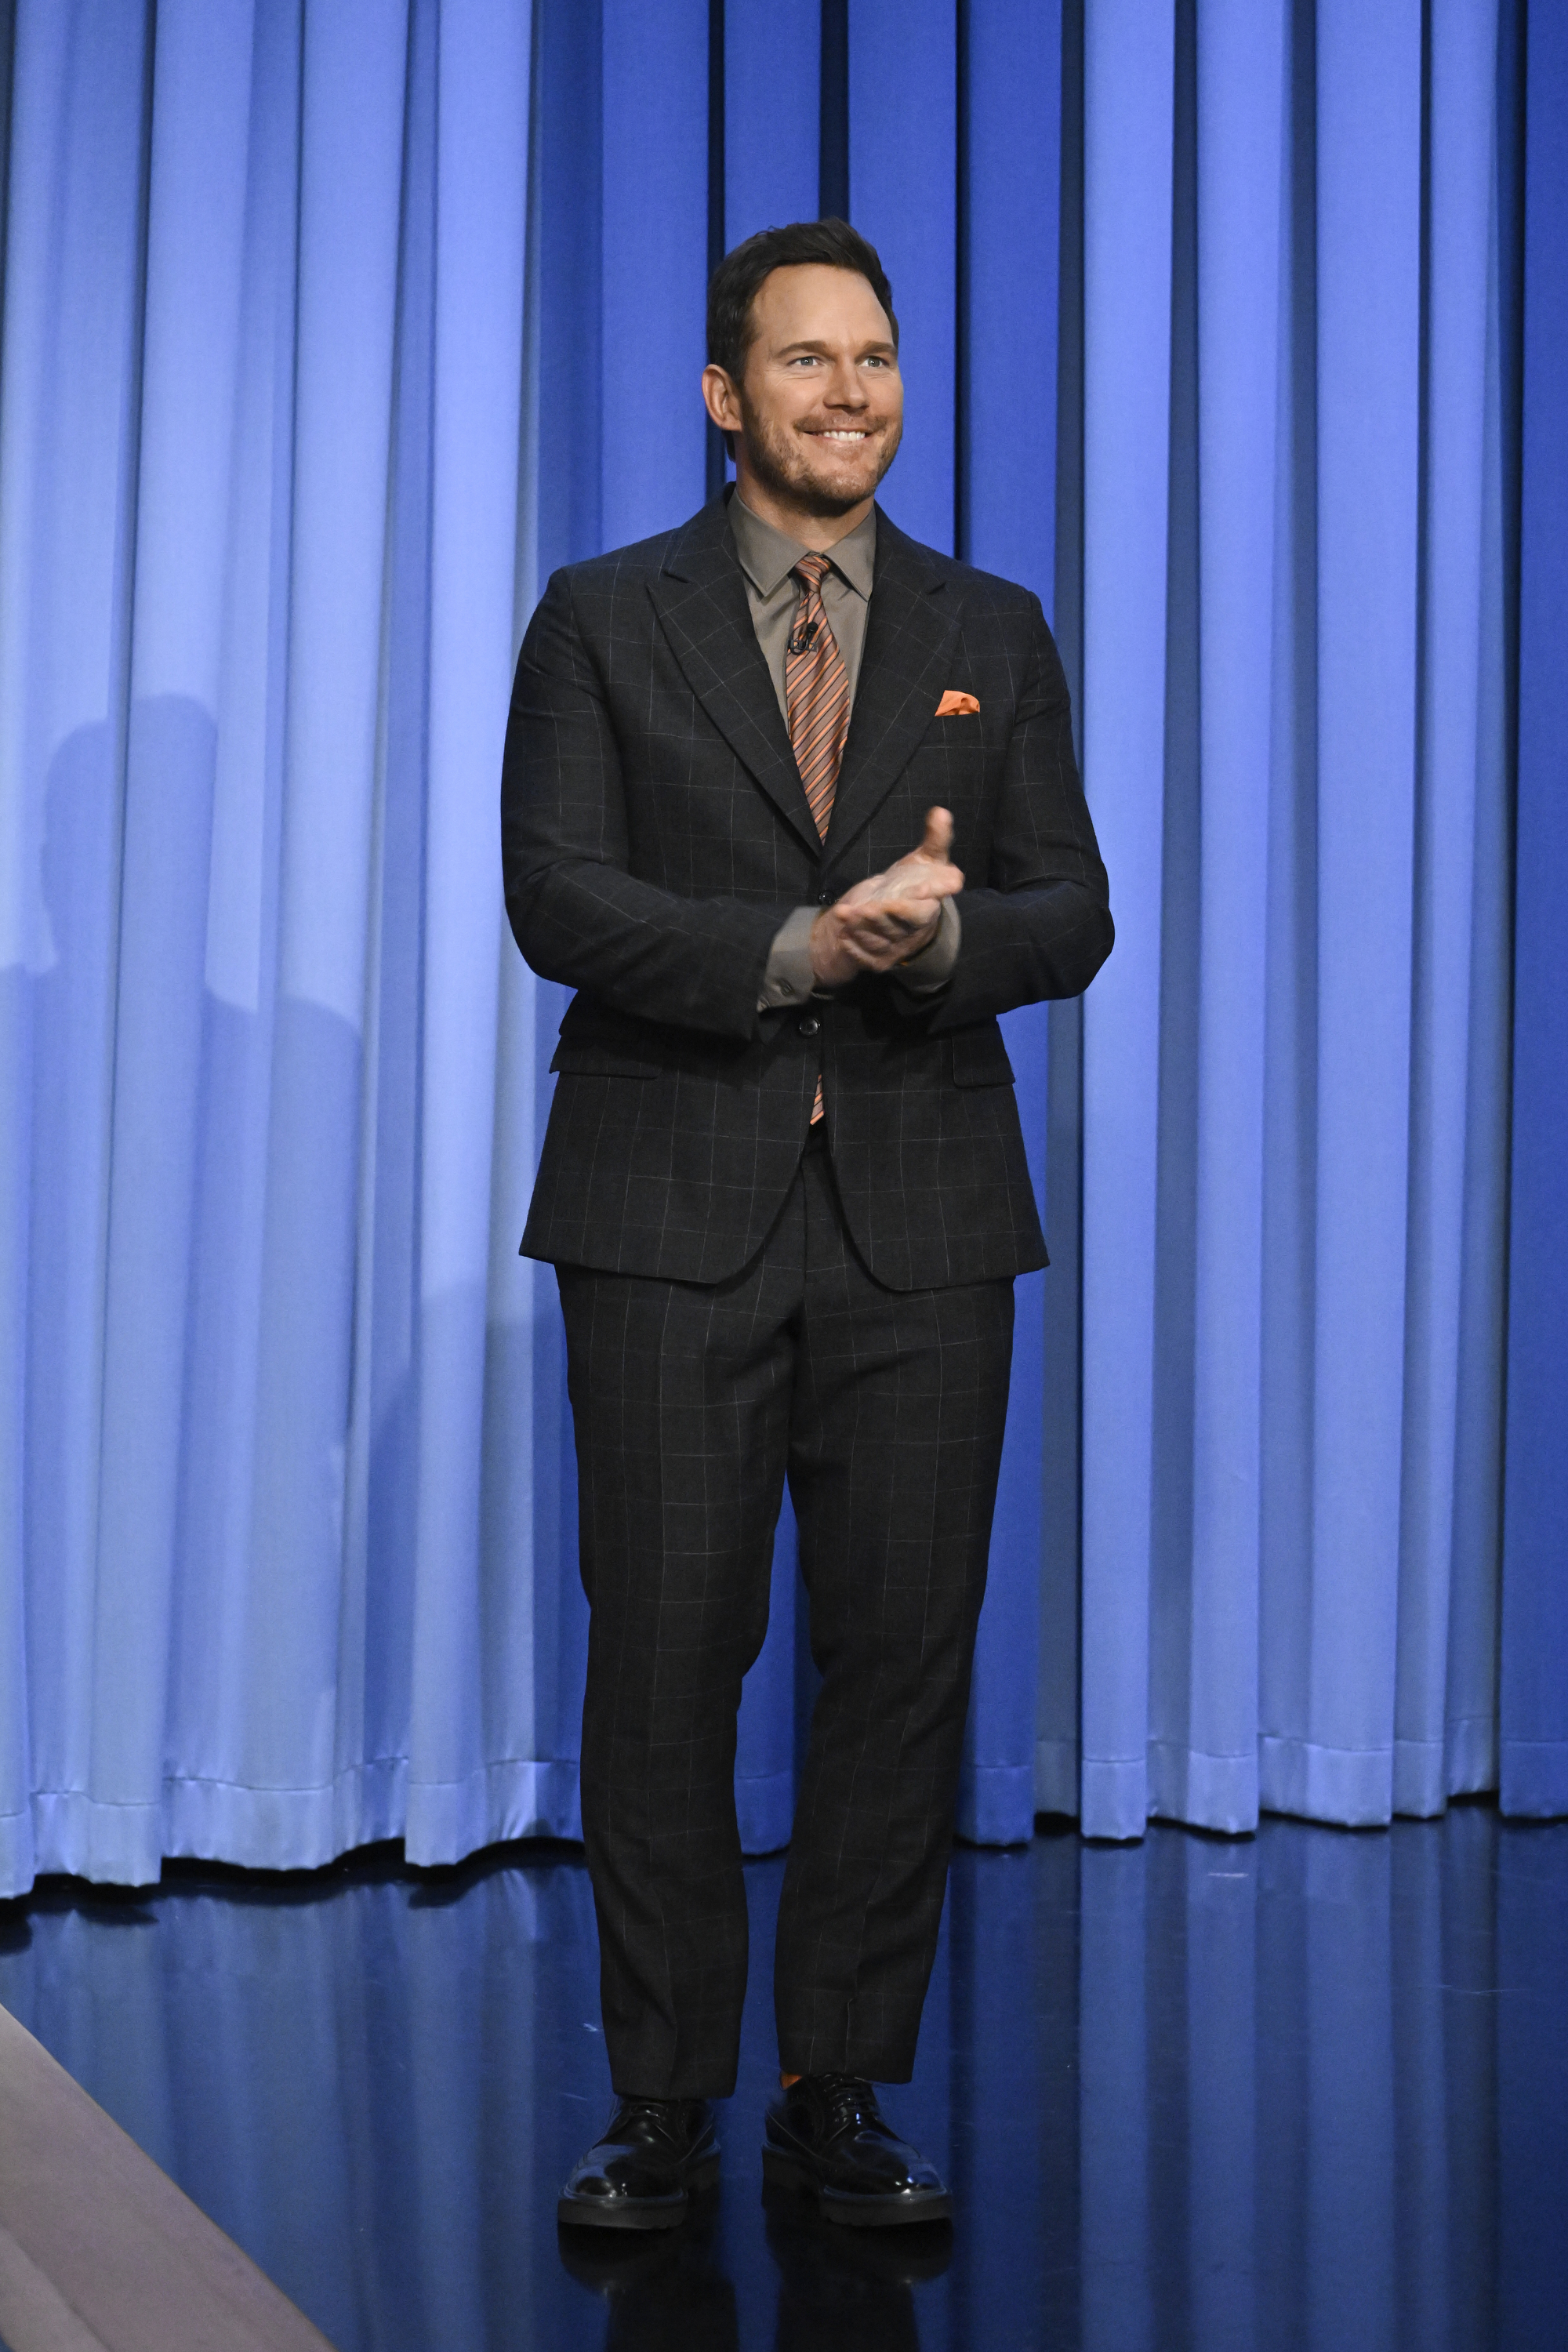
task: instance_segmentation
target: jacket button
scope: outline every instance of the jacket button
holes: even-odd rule
[[[817,1017],[807,1013],[801,1017],[797,1024],[798,1033],[805,1037],[812,1037],[816,1035],[820,1029],[820,1023]]]
[[[817,895],[817,903],[821,906],[826,908],[834,903],[834,893],[825,889],[819,891]]]

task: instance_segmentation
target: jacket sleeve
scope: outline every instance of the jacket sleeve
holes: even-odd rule
[[[984,884],[963,889],[957,901],[963,929],[952,981],[930,1016],[930,1030],[942,1033],[1042,999],[1070,998],[1083,992],[1110,953],[1113,940],[1107,877],[1079,776],[1072,741],[1068,689],[1038,598],[1030,596],[1031,639],[1028,663],[1009,741]]]
[[[621,1013],[722,1035],[751,1037],[758,1028],[758,1000],[772,943],[790,908],[724,898],[687,898],[632,876],[621,757],[604,689],[577,621],[568,576],[553,575],[525,635],[516,675],[504,751],[501,800],[503,871],[508,914],[520,950],[536,973],[583,990]]]

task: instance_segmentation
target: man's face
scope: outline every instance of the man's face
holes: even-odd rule
[[[816,264],[774,268],[763,281],[752,304],[753,332],[732,414],[715,418],[741,434],[738,470],[751,472],[767,489],[814,515],[835,518],[869,499],[892,462],[902,432],[903,387],[889,320],[866,278],[847,269]]]

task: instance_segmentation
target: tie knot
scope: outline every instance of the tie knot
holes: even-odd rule
[[[819,591],[826,572],[830,567],[829,557],[818,552],[813,552],[804,556],[794,569],[797,577],[801,579],[809,593]]]

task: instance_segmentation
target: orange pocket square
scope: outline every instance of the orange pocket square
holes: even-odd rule
[[[970,693],[948,688],[942,693],[934,715],[938,717],[959,715],[978,715],[980,709],[978,698]]]

